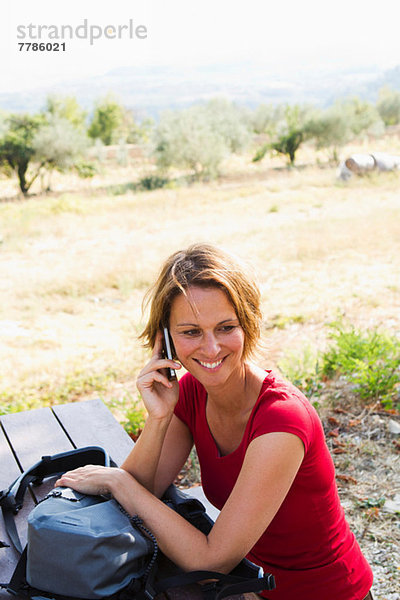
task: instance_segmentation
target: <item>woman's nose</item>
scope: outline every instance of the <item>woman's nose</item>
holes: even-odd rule
[[[218,341],[214,334],[205,334],[203,341],[203,351],[207,358],[213,358],[218,355],[220,350],[220,346]]]

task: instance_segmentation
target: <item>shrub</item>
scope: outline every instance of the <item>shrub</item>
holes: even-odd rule
[[[157,189],[164,188],[169,182],[169,178],[154,174],[152,175],[144,176],[139,180],[138,184],[138,188],[145,191],[151,191]]]
[[[399,400],[400,368],[400,340],[386,333],[380,332],[376,329],[370,331],[362,332],[352,327],[346,329],[342,322],[336,322],[331,325],[331,338],[333,342],[330,348],[323,354],[321,362],[322,373],[329,377],[341,375],[354,386],[355,390],[364,401],[370,400],[381,401],[384,406],[391,409]]]
[[[132,402],[128,409],[125,412],[125,419],[122,424],[127,432],[134,441],[136,441],[144,427],[146,419],[146,413],[144,408],[139,402],[135,401],[128,397],[127,400],[131,400]]]
[[[301,354],[289,353],[279,362],[279,369],[286,378],[303,392],[310,400],[318,398],[320,394],[322,387],[320,368],[317,353],[310,345],[306,345]],[[314,401],[314,405],[318,405],[318,401]]]
[[[376,107],[380,115],[386,126],[397,125],[400,121],[400,92],[392,89],[390,87],[384,86],[379,92],[377,103]]]
[[[154,155],[158,165],[162,170],[173,166],[191,170],[195,178],[206,178],[215,176],[223,159],[231,153],[241,151],[248,142],[250,136],[246,119],[246,114],[233,104],[223,99],[215,99],[203,105],[195,105],[179,111],[166,111],[162,114],[159,124],[154,133]]]

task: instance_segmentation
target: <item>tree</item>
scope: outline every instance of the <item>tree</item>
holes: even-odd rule
[[[52,116],[47,123],[41,126],[36,132],[32,142],[32,146],[34,150],[34,157],[37,162],[47,169],[50,173],[54,170],[64,171],[75,166],[77,162],[81,159],[88,147],[88,139],[85,133],[78,129],[69,120],[56,116]],[[50,190],[50,182],[47,189]]]
[[[384,125],[376,107],[367,101],[364,101],[357,97],[353,97],[338,101],[334,104],[335,108],[343,114],[353,135],[352,137],[359,137],[363,134],[367,134],[379,136],[384,132]]]
[[[212,129],[220,135],[230,152],[237,153],[244,149],[250,140],[250,125],[248,121],[248,116],[245,110],[226,99],[222,98],[214,98],[204,105],[204,114]]]
[[[82,109],[74,96],[61,96],[53,94],[47,97],[44,113],[48,117],[53,118],[64,119],[68,121],[77,129],[82,131],[86,129],[86,122],[87,112]]]
[[[106,145],[110,145],[117,142],[121,136],[121,131],[124,120],[124,107],[117,101],[113,95],[109,94],[98,102],[95,108],[88,131],[88,135],[94,139],[98,138]]]
[[[167,168],[174,166],[192,170],[195,178],[215,176],[224,157],[232,153],[241,151],[246,145],[250,139],[250,131],[247,111],[223,98],[215,98],[204,104],[200,104],[178,111],[167,111],[162,114],[158,125],[154,133],[154,153],[158,165],[162,168]]]
[[[229,150],[221,134],[213,128],[206,111],[203,106],[193,106],[180,111],[167,111],[161,115],[159,124],[155,131],[154,140],[154,154],[159,167],[166,168],[173,166],[191,169],[196,177],[215,175],[222,160]]]
[[[20,114],[15,114],[8,117],[6,121],[7,129],[0,141],[0,164],[6,165],[17,174],[21,191],[26,196],[29,189],[39,174],[42,164],[38,165],[37,169],[29,181],[27,181],[27,173],[29,164],[33,159],[35,152],[33,141],[36,133],[43,123],[43,116],[37,115]]]
[[[348,142],[353,135],[350,125],[347,120],[345,114],[341,111],[337,110],[337,107],[333,107],[318,112],[307,122],[306,127],[308,137],[315,139],[317,149],[329,148],[332,152],[332,160],[337,162],[338,158],[338,149]]]
[[[140,121],[135,114],[133,110],[122,106],[122,120],[120,125],[116,132],[116,136],[119,142],[130,144],[146,143],[149,142],[154,126],[154,121],[150,118],[145,118]]]
[[[251,120],[253,131],[257,134],[265,134],[270,137],[275,134],[278,124],[284,120],[285,116],[285,106],[281,104],[260,104],[253,113]]]
[[[286,105],[283,110],[283,118],[270,128],[269,135],[272,140],[265,144],[258,150],[253,158],[253,163],[262,160],[267,152],[272,150],[288,157],[289,165],[293,166],[295,162],[296,152],[304,141],[308,139],[307,122],[311,117],[311,108],[307,105]]]
[[[380,89],[376,106],[378,112],[386,126],[396,125],[400,123],[400,93],[387,86]]]

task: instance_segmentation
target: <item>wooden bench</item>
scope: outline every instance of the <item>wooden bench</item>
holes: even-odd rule
[[[0,416],[0,490],[6,489],[20,474],[44,456],[66,451],[82,446],[95,445],[103,447],[119,466],[133,447],[133,442],[100,399],[84,401]],[[33,507],[53,486],[53,481],[48,480],[40,486],[32,488],[26,493],[23,507],[16,517],[16,524],[22,543],[26,544],[26,524],[27,516]],[[18,554],[11,544],[9,548],[0,548],[0,583],[9,582],[18,559]],[[219,512],[207,502],[200,486],[188,490],[190,494],[200,499],[206,504],[209,514],[215,518]],[[0,513],[0,540],[10,544],[9,539],[5,530],[2,516]],[[0,590],[0,600],[9,600],[13,597],[4,590]]]

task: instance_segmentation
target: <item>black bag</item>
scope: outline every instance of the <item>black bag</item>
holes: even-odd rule
[[[94,600],[141,597],[151,600],[159,593],[173,587],[205,580],[213,581],[202,588],[208,597],[220,599],[237,593],[275,589],[272,575],[263,576],[260,569],[245,559],[228,575],[202,571],[185,573],[170,563],[167,574],[175,573],[173,577],[161,578],[156,574],[160,563],[156,539],[137,516],[130,517],[115,500],[104,497],[81,494],[69,488],[54,488],[31,512],[28,519],[28,545],[23,551],[13,516],[22,506],[24,494],[29,484],[39,485],[44,479],[89,464],[116,466],[103,449],[98,447],[87,447],[44,458],[22,475],[6,490],[0,493],[0,502],[7,531],[13,544],[21,555],[10,583],[0,585],[13,594],[24,594],[29,597],[59,598],[64,597]],[[162,500],[207,535],[213,524],[201,502],[170,486]]]

